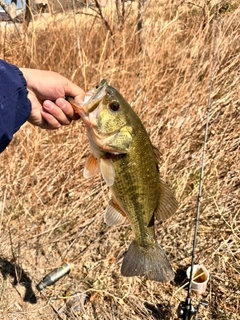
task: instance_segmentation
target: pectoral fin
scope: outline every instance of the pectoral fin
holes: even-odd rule
[[[114,184],[115,174],[115,170],[111,159],[104,158],[100,158],[100,170],[103,177],[108,186],[110,187]]]
[[[88,178],[92,177],[98,173],[99,173],[99,167],[97,161],[93,155],[92,155],[86,160],[84,169],[83,174],[84,177],[87,178]]]
[[[164,182],[160,180],[160,193],[158,206],[155,212],[155,216],[157,220],[162,221],[164,221],[171,217],[176,211],[178,206],[177,200],[176,199],[172,191]]]
[[[106,209],[106,211],[104,217],[104,221],[108,226],[112,226],[120,224],[124,222],[125,220],[126,215],[114,200],[112,199],[109,203]]]

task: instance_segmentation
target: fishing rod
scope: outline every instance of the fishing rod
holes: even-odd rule
[[[216,10],[215,17],[216,21],[214,35],[214,40],[212,54],[211,72],[210,76],[208,102],[206,112],[206,119],[204,141],[202,154],[199,184],[197,203],[197,206],[195,222],[195,226],[193,243],[192,252],[190,274],[189,279],[187,296],[185,301],[180,302],[177,311],[178,318],[185,320],[195,319],[200,320],[198,317],[199,309],[201,305],[208,306],[208,302],[204,300],[201,300],[198,305],[194,307],[191,302],[191,293],[193,277],[194,266],[195,258],[195,252],[197,240],[197,236],[199,221],[202,193],[203,178],[204,174],[205,157],[208,137],[209,120],[211,105],[211,98],[213,87],[213,83],[215,68],[215,55],[217,35],[218,10],[218,9],[220,0],[219,0],[216,6]]]

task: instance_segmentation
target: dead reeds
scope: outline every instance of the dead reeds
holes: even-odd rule
[[[176,215],[162,225],[156,224],[157,237],[167,254],[176,273],[176,282],[163,285],[137,278],[123,278],[120,273],[121,260],[132,238],[132,233],[128,224],[109,228],[103,222],[103,214],[109,199],[108,190],[100,177],[84,180],[81,173],[89,150],[85,129],[81,120],[55,132],[42,131],[27,124],[16,134],[9,147],[1,154],[0,173],[0,277],[1,281],[0,311],[5,319],[86,319],[176,319],[176,307],[186,296],[185,289],[179,290],[184,281],[184,273],[191,261],[191,253],[205,123],[205,117],[209,91],[214,29],[217,26],[216,56],[209,130],[203,186],[203,194],[196,253],[196,262],[205,264],[210,273],[210,282],[204,297],[209,303],[209,308],[199,309],[203,319],[239,319],[240,228],[239,176],[240,170],[239,67],[240,63],[239,20],[240,13],[237,0],[230,10],[220,10],[216,26],[213,5],[205,8],[200,1],[197,6],[189,3],[166,2],[156,5],[154,1],[147,1],[142,14],[144,37],[140,47],[136,31],[137,10],[135,4],[128,4],[129,15],[120,31],[116,24],[116,12],[110,8],[103,9],[104,17],[113,31],[112,36],[97,13],[89,10],[76,15],[81,46],[82,66],[79,65],[73,18],[71,14],[42,19],[31,24],[27,33],[20,38],[9,32],[0,48],[0,57],[19,66],[54,70],[70,78],[86,90],[90,89],[104,77],[123,94],[142,120],[153,142],[161,152],[160,172],[163,179],[174,189],[179,202],[179,209]],[[64,261],[74,262],[74,267],[70,275],[40,294],[36,292],[35,286],[46,274]],[[70,298],[77,297],[80,293],[85,295],[83,308],[74,308]],[[200,300],[193,293],[193,304]]]

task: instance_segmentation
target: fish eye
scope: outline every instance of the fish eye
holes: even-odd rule
[[[112,102],[111,102],[109,106],[112,111],[118,111],[120,107],[120,104],[116,101]]]
[[[99,85],[96,85],[95,89],[98,89],[99,87]]]

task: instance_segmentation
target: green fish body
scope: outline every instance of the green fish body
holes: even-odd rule
[[[177,202],[171,190],[159,179],[158,160],[158,150],[153,146],[141,121],[131,107],[118,91],[102,80],[89,102],[79,105],[70,99],[74,108],[81,116],[86,125],[92,153],[85,165],[84,176],[88,178],[96,174],[99,167],[105,181],[110,188],[112,197],[106,210],[104,220],[109,225],[115,225],[121,223],[127,216],[135,237],[123,259],[121,270],[122,276],[143,276],[147,279],[163,282],[171,281],[174,275],[170,264],[163,250],[157,243],[154,230],[154,218],[163,221],[170,217],[177,210]]]

